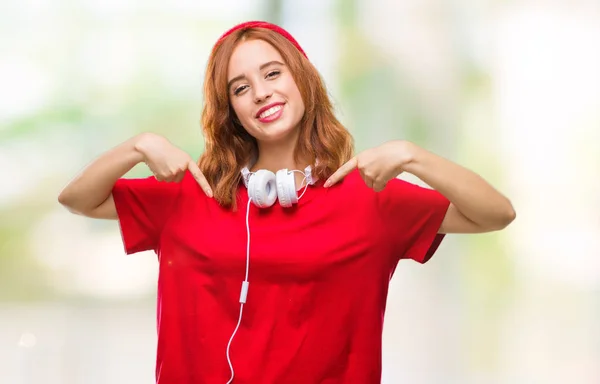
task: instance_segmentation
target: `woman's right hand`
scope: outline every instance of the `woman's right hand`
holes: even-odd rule
[[[208,197],[213,197],[212,191],[207,180],[189,154],[174,145],[162,136],[151,133],[146,133],[141,135],[135,145],[135,149],[142,155],[143,161],[153,173],[155,177],[158,181],[173,182],[179,182],[183,179],[185,172],[189,170],[197,182]]]

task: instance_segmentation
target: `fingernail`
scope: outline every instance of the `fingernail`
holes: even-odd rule
[[[330,186],[331,185],[331,181],[329,179],[325,182],[324,187],[326,188]]]
[[[210,189],[207,190],[207,195],[212,198],[213,196],[212,190]]]

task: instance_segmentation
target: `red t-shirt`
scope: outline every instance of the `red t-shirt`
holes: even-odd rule
[[[264,210],[250,204],[250,244],[249,289],[241,324],[231,345],[230,355],[237,384],[375,384],[381,381],[382,330],[389,281],[400,259],[412,259],[424,264],[432,255],[443,238],[438,231],[450,202],[439,193],[398,179],[391,180],[382,192],[377,193],[367,187],[356,170],[332,188],[323,188],[321,184],[309,187],[297,205],[285,209],[277,204]],[[155,249],[159,260],[157,319],[158,335],[156,377],[158,384],[224,384],[231,378],[226,353],[227,345],[238,321],[240,290],[245,274],[247,238],[246,226],[247,190],[240,184],[237,212],[232,212],[206,197],[189,172],[181,183],[158,182],[154,178],[118,180],[113,191],[126,254]]]

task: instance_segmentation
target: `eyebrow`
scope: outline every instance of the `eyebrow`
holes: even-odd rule
[[[246,77],[243,75],[238,75],[230,80],[227,85],[227,89],[230,90],[232,85],[237,81],[244,79]],[[261,65],[260,64],[259,70],[265,69],[264,68],[275,64],[279,65],[284,66],[284,64],[276,60],[275,60],[267,62]]]

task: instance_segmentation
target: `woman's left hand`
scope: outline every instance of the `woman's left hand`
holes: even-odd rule
[[[377,147],[366,150],[351,159],[343,165],[329,177],[324,186],[327,187],[334,185],[355,169],[358,169],[362,178],[368,187],[377,192],[383,190],[389,180],[395,178],[404,171],[404,166],[412,161],[417,146],[404,140],[396,140],[388,142]]]

